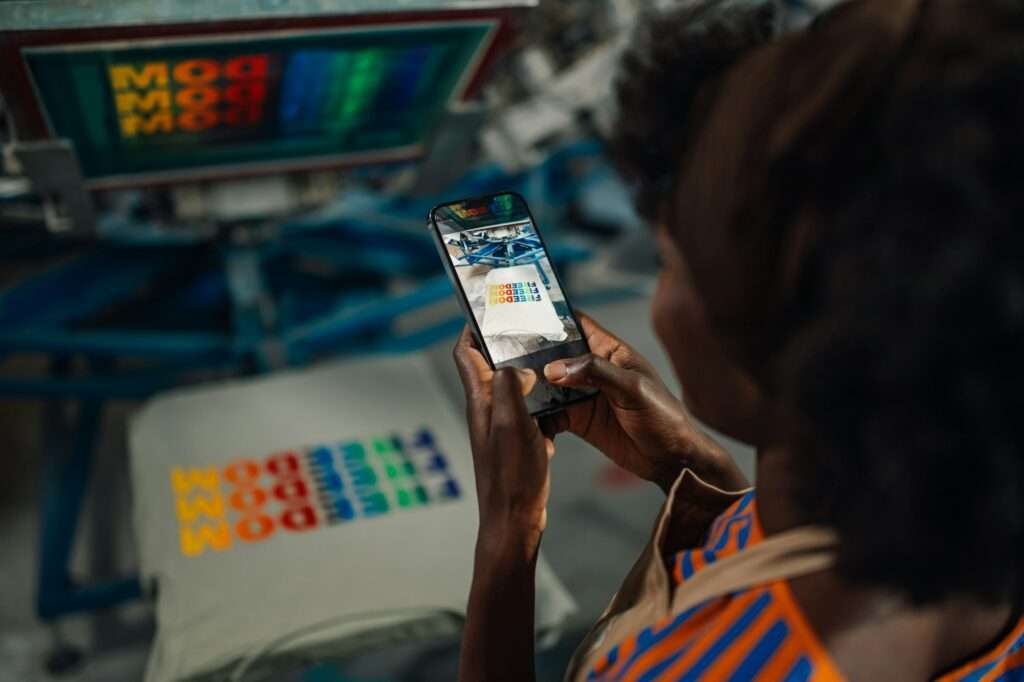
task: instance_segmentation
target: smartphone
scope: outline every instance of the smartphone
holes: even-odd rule
[[[559,411],[567,405],[588,399],[597,393],[596,389],[580,390],[555,386],[544,380],[543,367],[553,360],[587,354],[590,350],[558,275],[554,270],[542,237],[524,199],[511,191],[472,199],[465,199],[437,206],[430,211],[429,224],[442,259],[479,346],[493,368],[515,367],[535,370],[539,381],[526,399],[530,414],[540,416]]]

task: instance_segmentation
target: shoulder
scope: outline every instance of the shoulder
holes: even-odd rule
[[[978,680],[1004,680],[1008,682],[1016,680],[1024,680],[1024,617],[1022,617],[1012,632],[988,654],[969,663],[939,678],[938,682],[962,682]]]
[[[613,648],[592,670],[590,679],[600,680],[641,679],[763,679],[778,680],[841,679],[827,655],[794,617],[784,583],[773,583],[755,587],[702,605],[653,624]]]

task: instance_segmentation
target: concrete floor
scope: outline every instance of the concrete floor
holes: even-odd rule
[[[582,629],[601,612],[645,541],[662,498],[658,489],[623,475],[588,446],[572,437],[561,437],[553,464],[551,504],[543,551],[580,606],[577,626]],[[0,402],[0,450],[5,456],[4,482],[0,486],[0,546],[4,547],[0,564],[0,682],[33,682],[51,679],[41,666],[52,643],[52,631],[35,620],[33,607],[38,521],[37,510],[41,464],[39,437],[45,427],[44,409],[36,404]],[[125,470],[124,419],[134,405],[116,405],[109,412],[74,559],[74,573],[83,576],[108,576],[131,570],[134,561],[128,511],[130,503]],[[103,614],[65,619],[60,625],[64,638],[87,651],[87,661],[75,673],[58,678],[71,681],[141,680],[152,630],[152,618],[147,604],[138,603]],[[667,378],[672,374],[651,332],[645,299],[588,307],[588,312],[648,356]],[[461,392],[450,361],[450,342],[429,350],[442,380],[453,400],[461,400]],[[435,653],[432,665],[421,665],[415,679],[450,679],[455,665],[453,647]],[[753,456],[747,447],[725,441],[752,480]],[[550,654],[544,678],[557,679],[557,669],[571,648],[570,644]],[[353,669],[372,672],[377,664],[372,656]],[[21,360],[15,371],[32,372],[34,368]]]

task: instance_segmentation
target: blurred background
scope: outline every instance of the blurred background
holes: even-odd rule
[[[511,189],[526,197],[574,304],[634,345],[677,387],[650,329],[647,300],[656,272],[653,242],[602,150],[615,116],[612,91],[617,61],[647,0],[0,0],[0,450],[5,465],[0,497],[0,680],[450,680],[457,666],[458,612],[467,592],[476,512],[460,396],[449,348],[464,322],[426,225],[427,212],[438,203]],[[558,680],[576,642],[601,613],[645,542],[663,497],[567,435],[559,441],[538,595],[539,675]],[[415,448],[428,449],[457,493],[450,503],[424,502],[351,521],[322,511],[341,508],[317,452],[364,442],[386,468]],[[272,518],[243,515],[276,495],[286,511]],[[269,519],[256,543],[234,515]],[[237,479],[242,459],[268,483],[245,487]],[[741,444],[725,441],[752,479],[752,452]],[[305,498],[318,498],[319,512],[286,516]]]

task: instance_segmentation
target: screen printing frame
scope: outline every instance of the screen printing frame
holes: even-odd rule
[[[446,272],[456,292],[459,305],[472,331],[477,344],[491,368],[518,367],[533,369],[537,374],[538,384],[545,381],[542,369],[530,366],[524,361],[536,354],[529,354],[510,359],[498,365],[494,363],[459,276],[452,261],[435,215],[439,209],[458,204],[488,202],[496,196],[510,195],[518,199],[525,209],[527,217],[550,265],[555,284],[560,288],[568,310],[581,335],[581,340],[563,342],[552,349],[576,347],[583,352],[565,354],[557,357],[574,357],[592,352],[574,307],[569,299],[567,291],[554,264],[540,228],[522,195],[513,191],[500,191],[486,195],[452,200],[433,207],[427,216],[427,228],[431,233]],[[575,389],[580,395],[548,408],[534,410],[530,408],[530,414],[537,418],[562,411],[566,407],[594,398],[599,392],[595,389]],[[489,229],[502,224],[469,227],[459,231],[459,233],[476,229]],[[508,224],[520,223],[523,219],[517,219]]]
[[[449,107],[456,111],[478,96],[485,76],[499,54],[510,45],[518,31],[518,20],[525,6],[500,8],[250,19],[204,23],[178,23],[142,26],[136,25],[5,31],[0,32],[0,63],[10,64],[12,68],[0,69],[0,93],[4,96],[18,143],[57,139],[45,112],[26,59],[23,55],[35,50],[99,50],[112,45],[151,45],[195,44],[201,41],[223,42],[287,36],[399,30],[413,28],[435,29],[454,24],[490,24],[488,31],[452,92]],[[328,168],[340,168],[405,161],[422,156],[428,144],[422,142],[397,148],[351,153],[321,155],[228,165],[213,165],[147,173],[86,178],[83,183],[87,191],[245,177]]]

